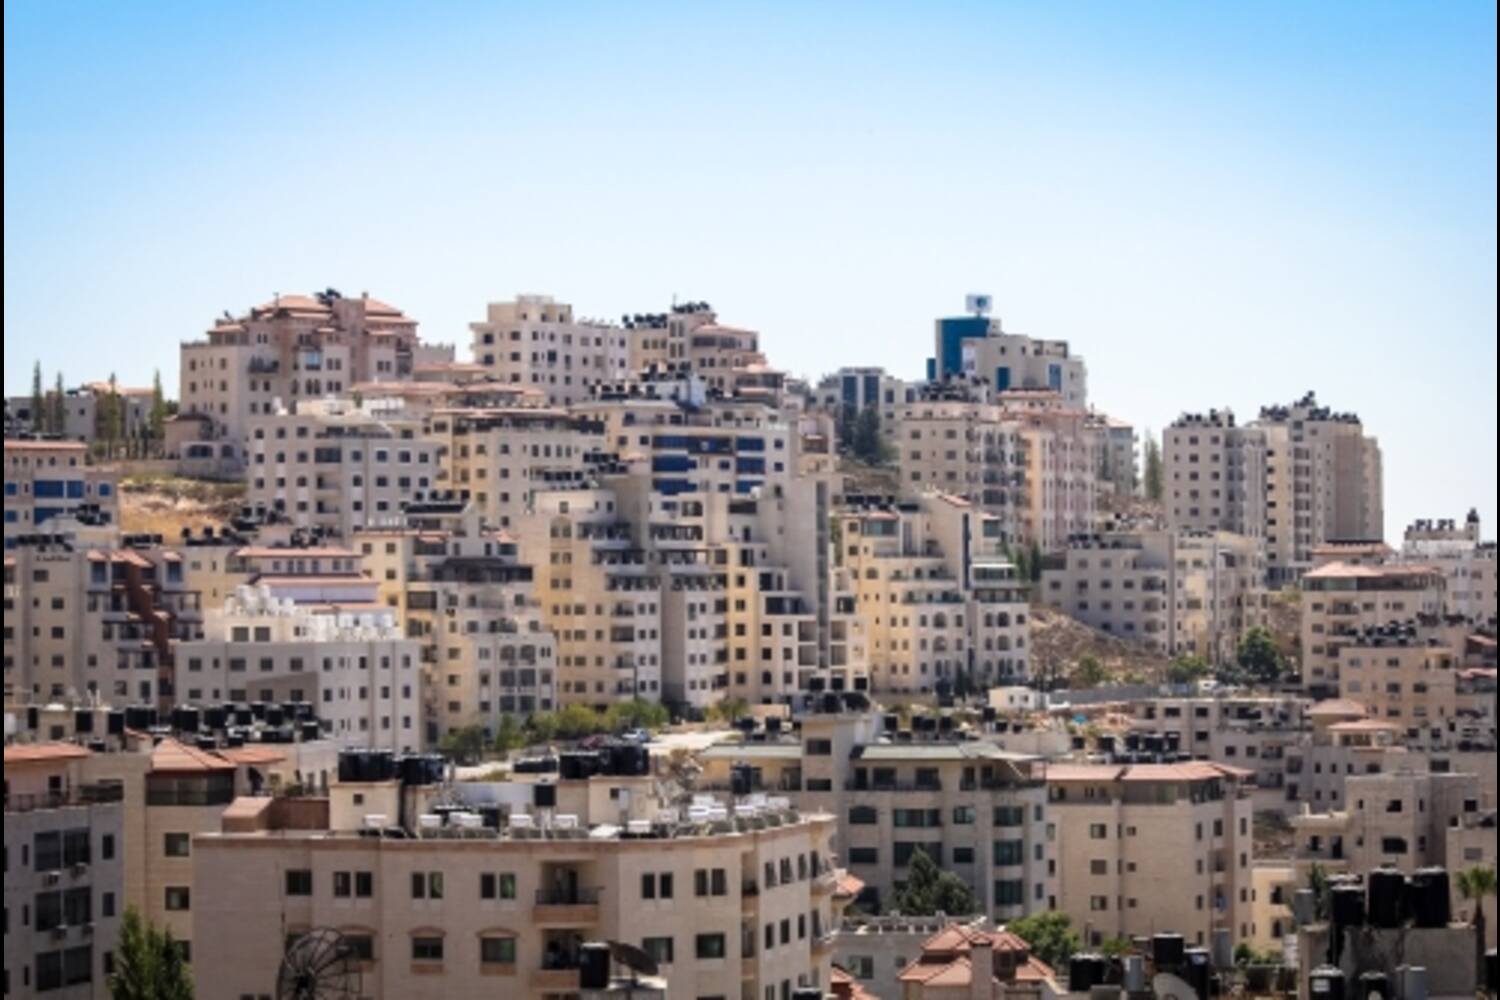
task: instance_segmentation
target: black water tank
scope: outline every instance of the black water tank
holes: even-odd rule
[[[564,780],[577,780],[582,779],[581,754],[566,752],[559,754],[559,775]]]
[[[1175,753],[1181,750],[1182,736],[1181,732],[1170,731],[1165,734],[1165,751]]]
[[[1158,972],[1180,968],[1184,962],[1185,950],[1185,940],[1181,934],[1156,934],[1152,940],[1152,955],[1154,964]]]
[[[538,808],[555,808],[557,800],[557,785],[550,783],[538,783],[533,786],[533,804]]]
[[[982,721],[989,723],[996,721],[998,717],[998,713],[996,708],[992,706],[984,706],[981,713]]]
[[[1497,957],[1497,950],[1491,949],[1485,955],[1485,965],[1486,987],[1491,994],[1495,994],[1500,987],[1500,957]]]
[[[1113,754],[1115,747],[1115,739],[1113,735],[1107,734],[1102,734],[1097,737],[1096,744],[1099,752],[1107,754]]]
[[[1368,874],[1367,914],[1370,925],[1377,928],[1399,928],[1404,921],[1405,876],[1394,868],[1378,868]]]
[[[765,728],[768,733],[773,734],[779,734],[783,727],[783,720],[778,716],[770,716],[765,721]]]
[[[171,726],[180,733],[191,734],[198,732],[201,715],[197,709],[184,706],[180,706],[173,709],[171,715]]]
[[[262,721],[266,720],[269,706],[267,702],[261,701],[250,703],[249,710],[253,721]]]
[[[121,710],[109,710],[107,717],[106,725],[108,735],[119,736],[124,734],[126,726],[126,718],[125,713]]]
[[[278,727],[282,725],[286,722],[286,715],[284,709],[278,705],[272,704],[266,706],[263,717],[266,724],[272,727]]]
[[[1315,969],[1309,974],[1309,993],[1313,1000],[1345,1000],[1345,975],[1339,968],[1324,965]]]
[[[751,767],[746,764],[733,764],[731,768],[730,782],[731,792],[735,797],[744,797],[750,795],[752,791],[752,780],[753,772]]]
[[[93,710],[89,709],[81,709],[75,711],[74,730],[76,734],[85,734],[93,732]]]
[[[1130,752],[1134,752],[1139,751],[1141,744],[1141,735],[1137,732],[1127,732],[1124,738],[1126,750]]]
[[[303,742],[311,742],[321,738],[321,727],[319,722],[315,720],[303,721],[300,725],[300,737]]]
[[[1071,744],[1072,749],[1077,751],[1086,749],[1087,737],[1080,735],[1076,735],[1072,737]]]
[[[1072,956],[1069,960],[1068,989],[1070,993],[1089,992],[1093,986],[1101,983],[1104,960],[1100,955],[1081,953]]]
[[[1357,885],[1342,884],[1332,887],[1330,894],[1330,902],[1331,922],[1338,927],[1364,926],[1366,920],[1364,889]]]
[[[204,711],[204,727],[212,731],[220,731],[226,728],[229,716],[229,710],[225,705],[207,707]]]
[[[944,733],[949,733],[953,731],[954,727],[954,721],[952,716],[946,714],[939,717],[938,724],[939,732]]]
[[[611,961],[609,945],[598,942],[586,942],[579,947],[580,989],[584,991],[603,991],[609,989]]]
[[[132,705],[125,708],[125,724],[126,728],[140,732],[147,730],[151,724],[150,716],[146,706]]]
[[[1195,947],[1185,950],[1185,960],[1182,972],[1182,978],[1191,985],[1199,998],[1207,998],[1210,994],[1210,982],[1212,967],[1212,958],[1207,948]]]
[[[890,733],[896,732],[900,727],[900,721],[898,715],[888,713],[883,716],[883,727],[885,732]]]
[[[823,993],[818,987],[799,987],[791,993],[791,1000],[823,1000]]]
[[[1408,879],[1408,914],[1417,928],[1446,928],[1451,921],[1451,902],[1448,870],[1438,867],[1418,869]]]
[[[1375,970],[1363,972],[1359,977],[1356,986],[1355,1000],[1391,1000],[1389,977],[1383,972]]]
[[[247,704],[241,704],[233,706],[232,719],[234,725],[243,727],[249,726],[254,722],[256,717],[252,708]]]

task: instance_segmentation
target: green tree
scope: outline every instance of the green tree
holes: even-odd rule
[[[1010,922],[1005,927],[1027,942],[1034,955],[1055,969],[1061,969],[1075,953],[1083,948],[1080,934],[1072,927],[1070,918],[1066,914],[1056,911],[1047,911]]]
[[[50,410],[50,429],[52,433],[62,435],[66,433],[66,400],[62,375],[60,371],[55,375],[54,388],[49,398]]]
[[[923,850],[915,849],[910,859],[906,884],[895,900],[895,909],[905,916],[929,916],[941,913],[950,916],[968,916],[979,910],[975,899],[967,884],[954,873],[943,871]]]
[[[1497,890],[1497,879],[1495,866],[1480,865],[1464,869],[1458,873],[1456,882],[1460,895],[1466,900],[1473,901],[1474,906],[1471,925],[1480,944],[1475,953],[1483,952],[1483,943],[1485,939],[1486,920],[1483,908],[1483,901],[1486,896],[1495,895]],[[1483,981],[1484,959],[1482,954],[1475,954],[1478,961],[1477,969],[1478,981]]]
[[[107,394],[103,402],[100,418],[101,428],[101,436],[104,442],[106,456],[113,457],[123,433],[122,415],[116,375],[112,372],[109,377]]]
[[[473,761],[481,758],[487,742],[484,730],[478,726],[455,727],[444,733],[439,743],[439,751],[450,759],[462,761]]]
[[[1144,470],[1143,479],[1144,487],[1147,498],[1158,503],[1162,501],[1164,496],[1164,469],[1161,448],[1157,439],[1149,430],[1144,434],[1143,459]]]
[[[1280,954],[1274,950],[1261,951],[1248,943],[1242,942],[1235,947],[1233,958],[1235,965],[1241,967],[1253,965],[1279,965],[1282,959]]]
[[[1281,680],[1287,668],[1285,659],[1281,653],[1270,630],[1264,626],[1254,626],[1242,635],[1238,644],[1234,664],[1219,669],[1219,678],[1227,683],[1249,686],[1254,685],[1273,685]]]
[[[1033,584],[1040,584],[1043,568],[1043,560],[1041,548],[1038,541],[1032,540],[1030,544],[1027,563],[1028,567],[1028,580]]]
[[[563,739],[576,739],[598,733],[604,729],[605,723],[603,715],[589,706],[578,704],[567,705],[557,713],[557,736]]]
[[[149,417],[150,440],[160,442],[164,436],[164,425],[168,414],[168,410],[165,398],[159,369],[154,371],[153,377],[151,406]]]
[[[605,715],[605,726],[608,730],[617,732],[629,729],[646,729],[654,732],[668,725],[671,720],[670,714],[664,705],[637,698],[630,701],[611,705]]]
[[[47,402],[44,396],[42,373],[40,362],[36,361],[34,365],[32,376],[31,399],[31,422],[33,431],[40,434],[46,433],[49,420]]]
[[[501,717],[494,741],[494,749],[503,754],[507,754],[526,746],[526,735],[523,728],[513,715],[507,714]]]
[[[870,465],[883,464],[887,457],[886,444],[881,432],[878,410],[872,406],[867,406],[858,413],[853,425],[853,452],[857,458]]]
[[[1081,689],[1098,687],[1108,681],[1108,673],[1098,658],[1091,654],[1085,654],[1079,658],[1070,678],[1070,686]]]
[[[526,741],[530,744],[548,743],[557,738],[558,730],[557,712],[538,712],[529,717],[525,725]]]
[[[1123,937],[1114,937],[1104,941],[1099,949],[1101,954],[1107,957],[1120,957],[1130,954],[1133,949],[1133,944],[1129,938]]]
[[[1309,869],[1307,879],[1307,888],[1312,891],[1314,900],[1314,922],[1328,921],[1331,913],[1331,887],[1326,870],[1321,864],[1314,863]]]
[[[1194,684],[1210,676],[1212,672],[1211,665],[1201,656],[1186,654],[1173,659],[1166,670],[1169,683],[1176,685]]]
[[[748,701],[742,698],[731,696],[727,696],[708,709],[707,715],[710,720],[729,724],[733,723],[749,714],[750,707]]]
[[[194,990],[188,968],[183,959],[182,948],[168,929],[159,929],[145,921],[133,906],[123,913],[119,940],[114,953],[114,970],[107,983],[112,1000],[193,1000]]]

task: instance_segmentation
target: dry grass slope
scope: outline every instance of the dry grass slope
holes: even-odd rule
[[[127,474],[121,484],[121,524],[124,532],[159,534],[168,542],[177,541],[185,527],[199,533],[204,527],[224,528],[243,502],[245,491],[243,484],[214,482],[172,476]]]

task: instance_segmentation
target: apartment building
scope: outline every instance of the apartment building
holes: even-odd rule
[[[252,417],[273,415],[282,408],[295,410],[302,400],[344,394],[360,383],[408,380],[421,351],[416,321],[389,305],[366,295],[347,297],[332,289],[313,295],[279,295],[236,318],[230,316],[215,322],[202,339],[181,344],[179,410],[184,417],[207,418],[202,440],[184,447],[184,458],[216,459],[231,469],[245,464],[248,426]]]
[[[1163,655],[1197,654],[1217,663],[1232,660],[1241,633],[1264,620],[1267,597],[1264,588],[1263,548],[1258,540],[1230,533],[1183,531],[1132,531],[1072,536],[1062,551],[1045,559],[1042,572],[1041,599],[1103,632],[1140,642]]]
[[[605,775],[548,784],[559,806],[534,811],[529,785],[489,786],[502,800],[500,828],[411,824],[407,837],[361,836],[367,821],[388,825],[412,790],[393,783],[342,782],[333,788],[328,830],[282,831],[265,824],[226,823],[224,831],[193,839],[197,927],[242,926],[242,934],[199,934],[198,962],[212,969],[226,996],[263,992],[288,937],[317,926],[342,932],[359,954],[362,995],[381,997],[546,997],[579,993],[581,942],[611,940],[637,945],[660,962],[669,1000],[694,1000],[706,996],[778,998],[798,987],[829,984],[836,931],[845,903],[830,858],[831,817],[796,813],[778,801],[747,802],[732,810],[702,801],[687,809],[649,808],[650,819],[622,821],[621,799],[602,794],[620,782]]]
[[[1027,588],[1001,550],[1001,521],[959,497],[926,492],[914,500],[874,497],[848,497],[836,517],[835,564],[847,569],[867,637],[873,691],[907,693],[986,689],[998,683],[1011,683],[1029,676]]]
[[[1457,679],[1462,662],[1462,652],[1431,634],[1414,619],[1364,627],[1343,639],[1337,654],[1340,697],[1363,703],[1370,717],[1394,723],[1412,734],[1429,732],[1435,728],[1442,735],[1458,714]]]
[[[1190,762],[1170,764],[1051,764],[1046,771],[1051,816],[1057,835],[1059,909],[1068,914],[1091,947],[1119,937],[1149,936],[1159,932],[1182,933],[1189,942],[1207,945],[1216,930],[1226,930],[1236,943],[1251,937],[1253,849],[1251,800],[1245,782],[1249,772],[1217,763]]]
[[[1088,419],[1098,437],[1096,478],[1098,483],[1120,497],[1131,497],[1140,493],[1140,481],[1136,432],[1132,425],[1122,420],[1092,411]]]
[[[1162,448],[1166,514],[1171,528],[1199,531],[1225,531],[1262,540],[1266,534],[1266,435],[1262,428],[1238,425],[1231,409],[1184,414],[1162,433]]]
[[[7,438],[4,442],[4,543],[8,550],[19,536],[57,530],[57,519],[74,518],[96,524],[113,525],[119,523],[119,500],[114,469],[89,464],[85,446],[75,441],[36,440]]]
[[[1005,752],[989,740],[953,740],[951,730],[903,734],[901,741],[885,742],[882,717],[866,712],[822,711],[802,715],[800,739],[768,733],[766,740],[715,745],[696,755],[703,770],[698,787],[732,790],[736,768],[742,768],[750,789],[789,797],[803,807],[826,811],[838,818],[837,846],[848,870],[864,884],[860,895],[867,909],[890,904],[902,886],[914,851],[921,850],[941,866],[963,877],[984,912],[1001,921],[1052,908],[1057,902],[1057,857],[1054,851],[1055,819],[1048,810],[1044,765],[1038,757]]]
[[[1310,565],[1312,548],[1328,540],[1378,540],[1384,537],[1383,480],[1381,452],[1376,439],[1366,434],[1357,415],[1338,412],[1319,404],[1311,392],[1291,405],[1263,407],[1255,424],[1265,432],[1266,476],[1266,541],[1269,574],[1274,581],[1292,580]]]
[[[30,395],[10,397],[6,400],[7,427],[14,426],[24,434],[39,435],[45,431],[55,438],[91,445],[106,434],[105,419],[107,400],[113,394],[119,401],[119,436],[123,439],[145,438],[150,430],[154,391],[149,387],[110,386],[109,382],[91,382],[62,392],[61,401],[51,389],[43,397],[43,413],[33,413],[34,401]],[[60,415],[61,426],[55,425]]]
[[[1145,737],[1157,734],[1174,745],[1177,752],[1197,760],[1220,761],[1252,773],[1246,784],[1251,788],[1256,809],[1285,809],[1286,757],[1306,742],[1311,728],[1306,712],[1307,701],[1292,696],[1237,694],[1220,696],[1154,698],[1131,706],[1133,718],[1129,732]],[[1127,753],[1141,747],[1125,746]]]
[[[175,687],[181,700],[189,703],[262,701],[313,704],[326,736],[343,745],[371,746],[394,750],[413,750],[423,745],[421,643],[405,636],[390,608],[380,604],[312,608],[275,595],[266,584],[241,587],[227,598],[222,608],[207,612],[204,639],[181,643],[177,651]]]
[[[812,402],[820,409],[827,413],[852,417],[868,409],[873,409],[877,413],[882,428],[891,428],[901,407],[917,401],[916,387],[878,367],[856,367],[844,366],[821,379],[812,394]]]
[[[1495,809],[1495,785],[1483,786],[1473,774],[1402,771],[1351,776],[1346,781],[1346,801],[1343,809],[1298,815],[1291,819],[1296,838],[1296,860],[1304,867],[1316,862],[1330,869],[1363,873],[1386,865],[1406,872],[1428,866],[1452,867],[1462,861],[1448,857],[1449,831],[1469,824]]]
[[[1063,397],[1052,391],[1009,392],[1003,405],[981,401],[984,395],[959,386],[946,385],[924,391],[917,401],[899,410],[894,435],[903,487],[914,492],[931,488],[964,496],[1000,518],[1006,542],[1035,542],[1045,549],[1056,547],[1068,536],[1093,529],[1099,435],[1084,411],[1067,409]]]
[[[518,295],[514,300],[488,303],[485,320],[470,324],[473,359],[499,381],[540,389],[549,405],[562,406],[586,399],[592,386],[601,381],[617,380],[630,374],[632,334],[619,326],[595,320],[575,319],[572,306],[542,295]]]
[[[951,997],[966,1000],[1008,1000],[1012,998],[1048,998],[1065,993],[1065,987],[1059,985],[1056,971],[1032,954],[1031,946],[1017,935],[1003,929],[989,930],[955,924],[941,931],[922,943],[920,952],[897,977],[903,1000],[946,1000]]]
[[[319,530],[327,537],[348,540],[361,528],[398,523],[403,503],[446,486],[443,443],[426,438],[418,421],[380,417],[348,401],[305,401],[295,414],[282,410],[248,419],[247,503],[285,517],[292,526]]]
[[[661,582],[618,508],[614,494],[607,489],[576,489],[538,493],[520,531],[522,559],[534,569],[537,598],[541,604],[545,623],[556,639],[556,678],[559,703],[601,705],[640,698],[659,700],[662,693],[661,658]]]
[[[130,544],[107,548],[82,548],[65,538],[35,536],[22,539],[5,553],[4,640],[6,702],[48,702],[95,697],[118,703],[168,704],[173,697],[173,670],[177,645],[202,636],[201,597],[186,578],[181,555],[150,536],[128,540]]]
[[[118,790],[85,782],[80,767],[90,751],[65,742],[6,746],[4,753],[4,902],[6,918],[4,940],[4,992],[6,996],[45,996],[73,1000],[102,1000],[110,995],[107,987],[125,901],[123,862],[123,809]]]
[[[689,363],[689,335],[699,327],[717,323],[717,316],[710,303],[699,301],[674,303],[668,313],[627,314],[621,317],[621,325],[627,331],[629,340],[629,372],[638,373],[651,369],[678,368]]]
[[[598,454],[602,441],[598,425],[560,409],[537,407],[507,407],[469,411],[437,411],[426,422],[426,434],[443,445],[448,481],[452,488],[468,494],[487,525],[507,530],[516,530],[539,491],[577,488],[589,484],[591,468],[603,459]]]
[[[1083,410],[1087,404],[1087,370],[1083,358],[1073,355],[1066,341],[1034,339],[1028,335],[1004,332],[1000,317],[989,318],[986,307],[970,309],[970,315],[938,319],[935,324],[935,353],[928,363],[929,381],[958,376],[981,378],[1001,392],[1017,389],[1045,389],[1060,394],[1070,407]]]
[[[1333,562],[1307,572],[1301,580],[1301,681],[1313,697],[1332,697],[1339,691],[1339,650],[1361,630],[1419,616],[1435,616],[1441,612],[1446,579],[1439,570],[1426,566],[1406,565],[1373,566]]]
[[[521,560],[518,541],[506,532],[484,528],[474,504],[449,497],[408,504],[401,528],[366,530],[355,538],[364,562],[379,583],[380,600],[394,609],[402,634],[421,642],[426,741],[433,746],[451,729],[478,726],[493,738],[504,716],[525,717],[557,706],[556,641],[544,623],[541,603],[533,587],[534,568]]]
[[[1496,547],[1494,542],[1482,540],[1480,520],[1477,511],[1472,508],[1460,527],[1453,519],[1417,520],[1407,527],[1398,559],[1402,562],[1433,567],[1441,571],[1446,579],[1444,610],[1446,614],[1459,615],[1482,622],[1494,622],[1497,613]]]

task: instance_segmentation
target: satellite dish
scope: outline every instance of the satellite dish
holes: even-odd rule
[[[360,994],[359,970],[355,954],[348,941],[337,931],[327,928],[316,928],[302,935],[290,944],[282,960],[277,978],[276,1000],[355,1000]]]
[[[630,970],[633,979],[643,976],[659,976],[659,966],[655,959],[642,949],[622,942],[610,941],[607,942],[613,962]]]
[[[1194,988],[1184,980],[1177,976],[1165,973],[1155,975],[1152,981],[1153,993],[1157,1000],[1200,1000]]]

